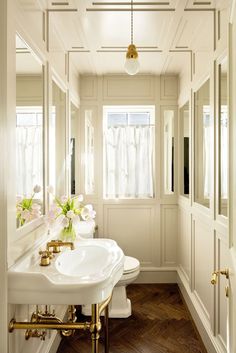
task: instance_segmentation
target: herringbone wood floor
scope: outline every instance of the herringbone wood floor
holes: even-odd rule
[[[207,353],[194,327],[190,316],[186,307],[181,298],[177,284],[134,284],[127,288],[128,295],[132,302],[133,315],[127,319],[110,319],[109,327],[110,337],[110,353]],[[91,353],[91,347],[89,332],[77,332],[74,337],[62,339],[57,353]],[[100,353],[104,352],[101,336]]]

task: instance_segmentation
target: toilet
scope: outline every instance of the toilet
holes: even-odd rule
[[[111,302],[109,306],[109,317],[114,318],[126,318],[130,316],[132,312],[130,299],[127,298],[126,287],[134,281],[138,276],[140,272],[140,262],[135,258],[129,256],[125,256],[124,269],[123,275],[119,281],[114,288]]]
[[[125,256],[124,266],[124,270],[123,274],[121,278],[114,288],[113,291],[112,299],[109,305],[109,317],[114,318],[126,318],[130,316],[132,312],[131,306],[131,302],[129,298],[127,298],[126,287],[130,284],[135,281],[138,276],[140,272],[140,263],[138,259],[129,256]],[[83,238],[93,238],[93,232],[86,231],[86,237],[81,228],[80,227],[79,236]],[[91,308],[87,305],[82,305],[82,313],[85,315],[91,315]]]

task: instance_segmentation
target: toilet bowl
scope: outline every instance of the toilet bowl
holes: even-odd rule
[[[137,259],[132,257],[126,256],[124,266],[124,270],[123,274],[121,278],[114,288],[111,302],[109,306],[109,317],[114,318],[126,318],[130,316],[132,312],[130,299],[127,298],[126,287],[134,281],[138,276],[140,272],[140,263]]]

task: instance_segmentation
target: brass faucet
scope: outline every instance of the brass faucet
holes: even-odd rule
[[[65,246],[70,247],[71,250],[74,250],[74,246],[73,242],[64,242],[60,240],[50,240],[52,241],[48,242],[46,248],[47,246],[47,251],[50,251],[50,248],[54,249],[51,251],[54,253],[59,253],[61,251],[60,247],[64,247]]]

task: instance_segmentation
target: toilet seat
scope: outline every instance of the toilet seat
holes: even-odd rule
[[[124,269],[123,274],[127,274],[135,272],[137,270],[139,270],[140,266],[140,262],[135,258],[129,256],[125,256]]]

